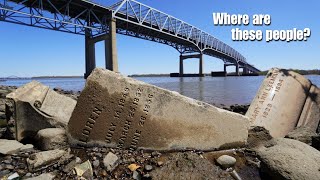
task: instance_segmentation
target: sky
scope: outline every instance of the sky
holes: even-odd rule
[[[316,0],[293,1],[289,0],[196,0],[139,0],[143,3],[187,22],[209,33],[232,47],[245,56],[248,62],[261,70],[267,70],[273,67],[301,69],[320,69],[320,25],[319,21],[320,15],[319,9],[320,1]],[[0,22],[0,77],[5,77],[13,75],[21,77],[29,77],[46,75],[50,76],[69,75],[83,75],[85,70],[84,36],[36,28],[3,22]],[[170,46],[117,34],[117,46],[120,72],[127,75],[134,74],[151,74],[179,72],[179,52]],[[311,34],[307,41],[294,42],[276,41],[271,42],[259,41],[232,41],[230,32],[232,28],[260,30],[285,30],[310,28]],[[249,26],[240,25],[234,26],[214,26],[212,13],[225,12],[231,14],[248,14],[250,17],[255,14],[269,14],[271,18],[271,26],[253,26],[251,22]],[[223,60],[204,55],[204,73],[223,70]],[[96,61],[98,67],[104,67],[104,44],[101,42],[96,44]],[[184,73],[196,73],[198,69],[198,59],[191,59],[184,62]],[[236,71],[234,67],[229,66],[228,72]]]

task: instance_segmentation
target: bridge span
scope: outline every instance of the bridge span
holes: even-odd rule
[[[261,71],[247,62],[246,58],[237,51],[228,45],[202,30],[183,21],[134,0],[124,0],[114,3],[109,3],[112,1],[104,1],[98,4],[97,0],[90,1],[84,0],[0,0],[0,21],[41,28],[70,33],[85,35],[85,57],[86,67],[85,78],[89,75],[96,66],[95,59],[95,43],[101,41],[105,41],[105,60],[107,69],[118,72],[118,64],[116,42],[116,33],[134,37],[165,44],[171,46],[180,52],[179,75],[183,77],[183,60],[190,58],[199,58],[199,76],[203,75],[203,55],[207,55],[221,59],[224,63],[224,70],[226,73],[226,66],[235,66],[236,74],[239,75],[239,68],[243,68],[243,73],[256,73]]]

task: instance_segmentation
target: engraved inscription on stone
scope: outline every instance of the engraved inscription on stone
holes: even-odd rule
[[[269,71],[260,88],[255,98],[252,102],[246,114],[250,119],[251,125],[258,126],[262,126],[269,130],[271,135],[275,137],[284,137],[287,133],[295,128],[298,121],[303,108],[310,89],[311,85],[310,81],[305,78],[301,75],[294,72],[281,69],[274,68]]]
[[[85,88],[80,96],[76,107],[68,124],[68,135],[70,143],[76,146],[94,146],[98,145],[123,149],[135,150],[140,149],[158,150],[199,149],[208,150],[215,149],[227,146],[238,146],[242,145],[246,142],[248,126],[249,122],[247,117],[220,109],[216,108],[212,106],[183,96],[179,94],[138,81],[104,69],[95,69],[88,79]]]

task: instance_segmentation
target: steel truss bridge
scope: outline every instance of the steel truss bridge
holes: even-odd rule
[[[83,0],[0,0],[0,21],[41,28],[82,35],[86,36],[86,72],[85,76],[88,76],[95,66],[95,53],[94,44],[99,41],[105,40],[106,46],[106,68],[116,71],[118,67],[115,35],[116,33],[134,37],[165,44],[171,46],[180,52],[180,75],[183,75],[183,60],[189,58],[199,58],[199,74],[202,75],[202,56],[203,54],[218,58],[224,61],[225,67],[231,65],[236,66],[236,73],[239,74],[239,68],[243,68],[243,73],[256,73],[261,71],[247,62],[245,57],[231,47],[204,31],[183,21],[134,0],[123,0],[119,2],[112,3],[111,0],[107,0],[102,3],[97,2],[98,0],[91,1]]]

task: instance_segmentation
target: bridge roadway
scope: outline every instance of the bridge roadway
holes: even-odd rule
[[[199,58],[199,76],[203,75],[203,54],[218,58],[224,61],[224,70],[226,73],[226,67],[231,65],[236,67],[236,74],[239,75],[239,68],[243,68],[243,73],[247,74],[260,72],[261,71],[247,62],[245,57],[231,47],[205,32],[185,22],[146,5],[133,0],[124,0],[110,4],[111,1],[103,1],[103,4],[99,4],[97,0],[93,1],[79,0],[0,0],[0,21],[2,21],[24,25],[83,35],[85,35],[86,67],[85,79],[95,67],[95,43],[101,41],[105,41],[105,54],[106,68],[114,71],[118,71],[118,64],[116,42],[116,33],[165,44],[173,47],[180,52],[180,62],[179,75],[183,76],[183,60],[190,58]]]

